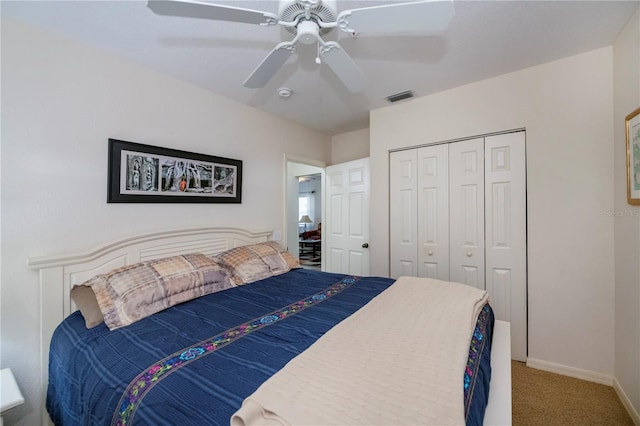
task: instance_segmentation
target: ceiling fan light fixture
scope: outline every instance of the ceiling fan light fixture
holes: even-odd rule
[[[409,91],[400,92],[386,97],[387,101],[391,103],[414,97],[414,93],[413,92],[409,90]]]
[[[304,44],[312,44],[317,42],[319,35],[319,27],[317,23],[313,21],[303,21],[298,24],[298,32],[297,36],[299,41]]]

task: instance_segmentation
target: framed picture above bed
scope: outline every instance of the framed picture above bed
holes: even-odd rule
[[[241,203],[242,177],[242,161],[238,160],[172,149],[113,139],[109,139],[108,170],[108,203]]]
[[[634,205],[640,205],[640,107],[626,117],[625,121],[626,137],[627,173],[627,195],[628,203]]]

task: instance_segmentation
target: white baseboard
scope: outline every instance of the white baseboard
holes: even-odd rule
[[[526,365],[529,367],[567,376],[585,380],[613,387],[623,405],[629,414],[634,424],[640,426],[640,414],[635,408],[617,380],[612,376],[607,375],[564,365],[549,362],[528,357]]]
[[[568,366],[531,358],[527,358],[526,365],[529,367],[567,376],[589,381],[610,386],[613,386],[613,378],[612,376],[590,371]]]
[[[618,381],[614,377],[613,387],[622,403],[632,419],[635,425],[640,425],[640,414],[633,406],[630,400],[620,385]]]

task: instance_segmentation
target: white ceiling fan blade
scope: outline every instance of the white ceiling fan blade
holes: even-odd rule
[[[354,93],[361,92],[366,88],[368,81],[366,76],[353,60],[337,42],[325,42],[321,49],[321,55],[323,60],[350,91]]]
[[[425,0],[408,3],[400,3],[342,11],[338,16],[337,25],[341,30],[351,34],[422,32],[437,32],[446,29],[455,12],[453,1],[449,0]]]
[[[282,42],[275,47],[263,60],[245,81],[242,85],[248,88],[262,88],[276,73],[280,69],[295,50],[295,45],[291,42]]]
[[[247,9],[201,2],[181,0],[149,0],[147,6],[155,13],[161,15],[184,17],[215,20],[265,25],[275,25],[278,21],[278,17],[271,13]]]

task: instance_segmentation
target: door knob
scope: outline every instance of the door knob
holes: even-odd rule
[[[426,253],[430,256],[434,255],[433,254],[433,251],[429,251]]]
[[[366,248],[365,249],[369,247],[368,243],[363,243],[362,246],[362,248]]]
[[[472,257],[472,252],[470,251],[469,250],[466,254],[467,257]]]

